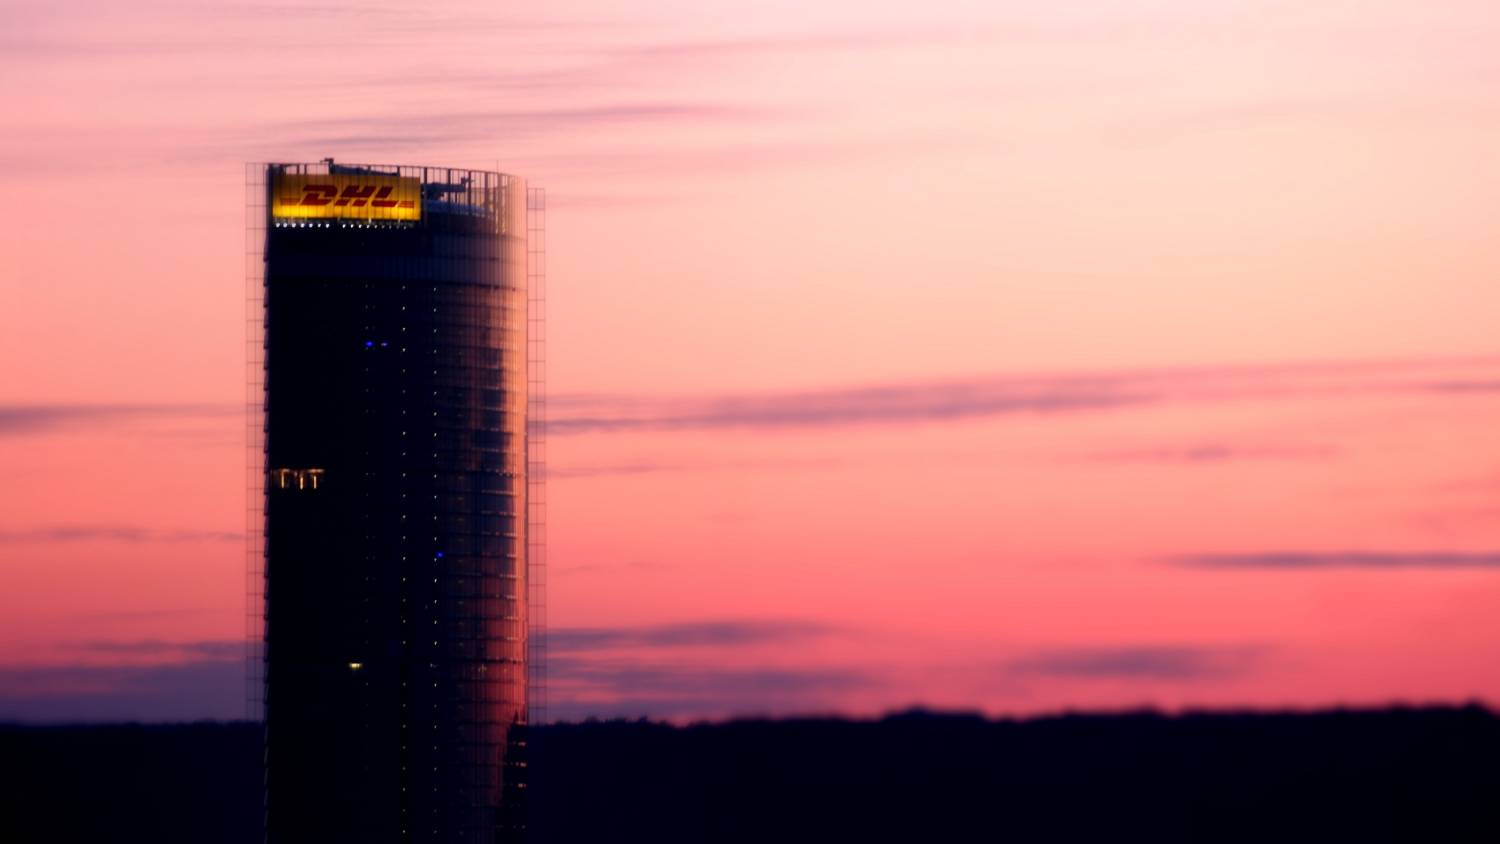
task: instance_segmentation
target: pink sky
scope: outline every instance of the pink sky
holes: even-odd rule
[[[1500,699],[1500,247],[1492,231],[1500,210],[1500,20],[1489,2],[1277,2],[607,3],[50,3],[17,0],[0,11],[0,253],[4,258],[0,344],[0,718],[238,716],[242,696],[233,647],[244,621],[244,161],[322,159],[488,167],[523,174],[549,190],[553,692],[555,715],[874,712],[915,703],[1010,713],[1073,707],[1266,705]]]

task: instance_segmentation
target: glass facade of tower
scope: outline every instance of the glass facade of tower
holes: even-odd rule
[[[260,256],[262,347],[258,385],[253,370],[251,401],[261,400],[261,437],[251,436],[260,466],[259,490],[252,477],[252,519],[261,522],[263,571],[252,573],[251,595],[262,584],[262,657],[266,754],[266,829],[268,842],[495,842],[515,839],[525,822],[516,798],[524,793],[524,725],[528,720],[528,515],[528,351],[528,195],[522,180],[500,173],[442,168],[347,166],[325,163],[254,165],[250,175],[252,303],[257,250]]]

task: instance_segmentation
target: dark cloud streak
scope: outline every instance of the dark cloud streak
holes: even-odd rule
[[[574,720],[585,717],[666,717],[803,712],[833,708],[839,694],[879,686],[881,681],[859,670],[821,668],[805,669],[760,667],[728,668],[704,665],[656,665],[641,661],[558,658],[549,661],[549,678],[553,683],[551,714],[557,720]]]
[[[245,661],[242,657],[223,659],[201,659],[153,665],[88,665],[0,666],[0,721],[47,723],[119,721],[171,721],[244,718],[245,709]]]
[[[639,461],[627,463],[547,467],[548,479],[579,479],[599,477],[688,472],[775,470],[813,470],[834,468],[843,465],[842,461],[831,458],[807,458],[803,459],[720,461],[706,460],[693,462],[681,461]]]
[[[486,111],[372,116],[328,121],[283,122],[275,134],[283,143],[341,148],[377,146],[387,148],[398,146],[417,147],[529,135],[582,131],[625,124],[677,121],[700,125],[707,121],[763,120],[772,115],[764,109],[717,104],[669,102],[619,103],[536,110]],[[379,135],[359,134],[368,127],[379,125],[384,131]]]
[[[242,416],[247,410],[243,404],[183,403],[133,404],[123,403],[79,404],[0,404],[0,437],[20,435],[48,433],[59,430],[113,428],[137,420],[148,420]]]
[[[78,649],[89,653],[158,657],[162,656],[191,657],[193,662],[200,659],[215,660],[243,658],[246,652],[247,642],[233,640],[223,641],[218,640],[179,642],[150,639],[133,641],[100,641],[83,643]]]
[[[1167,645],[1158,646],[1108,647],[1043,651],[1008,663],[1005,669],[1012,674],[1066,678],[1159,681],[1198,681],[1224,679],[1248,673],[1262,651],[1256,647],[1215,647]]]
[[[864,51],[901,49],[917,47],[947,47],[965,43],[978,44],[994,43],[1011,34],[975,27],[833,31],[775,34],[761,37],[662,41],[625,46],[613,51],[620,58],[658,62],[700,62],[706,59],[745,56],[767,56],[800,53],[823,55],[833,51]]]
[[[1006,414],[1039,414],[1111,409],[1158,400],[1157,396],[1100,385],[1092,389],[1080,387],[1042,390],[973,383],[843,390],[659,404],[650,415],[576,414],[549,420],[548,432],[567,434],[647,430],[823,427],[855,424],[947,421]]]
[[[1011,415],[1045,415],[1102,412],[1169,403],[1210,403],[1253,400],[1281,400],[1414,391],[1412,383],[1392,381],[1392,376],[1414,369],[1479,364],[1493,368],[1495,359],[1457,361],[1378,361],[1109,372],[1096,374],[1021,376],[720,397],[643,399],[623,396],[562,396],[553,403],[559,414],[548,422],[548,431],[561,435],[616,432],[745,429],[779,429],[943,422]],[[1219,455],[1207,452],[1196,456],[1207,460]]]
[[[1500,380],[1455,380],[1453,381],[1440,381],[1430,382],[1419,385],[1419,389],[1435,392],[1450,393],[1500,393]]]
[[[726,620],[629,627],[555,629],[548,633],[548,649],[556,655],[548,660],[553,717],[565,720],[586,717],[672,717],[805,711],[829,707],[840,693],[879,684],[876,678],[858,670],[749,665],[730,667],[711,661],[677,662],[683,648],[710,648],[722,655],[762,645],[789,647],[842,631],[822,624],[800,620],[762,621]]]
[[[1211,554],[1185,555],[1168,558],[1167,563],[1188,568],[1230,570],[1273,570],[1284,571],[1340,569],[1396,570],[1401,569],[1500,569],[1500,552],[1464,552],[1442,551],[1416,552],[1338,551],[1334,552],[1268,551],[1236,554]]]
[[[0,531],[0,544],[51,543],[99,541],[131,543],[224,542],[240,542],[245,538],[242,533],[230,531],[194,530],[160,530],[124,525],[65,525],[61,526],[14,531]]]
[[[1104,451],[1086,455],[1084,459],[1102,462],[1134,462],[1180,464],[1204,464],[1248,460],[1317,460],[1330,458],[1338,453],[1333,446],[1270,446],[1204,443],[1193,445]]]
[[[738,647],[810,638],[834,632],[832,628],[808,621],[709,621],[637,627],[585,628],[562,628],[550,630],[547,635],[549,649],[558,652],[590,651],[617,648],[667,648],[701,646]]]

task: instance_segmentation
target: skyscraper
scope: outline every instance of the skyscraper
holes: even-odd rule
[[[543,535],[541,307],[543,197],[516,177],[494,172],[427,167],[342,165],[322,163],[251,165],[248,172],[251,407],[250,536],[252,706],[265,717],[267,842],[484,842],[512,840],[524,824],[524,724],[540,716]]]

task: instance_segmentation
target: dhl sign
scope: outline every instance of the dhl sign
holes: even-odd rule
[[[421,187],[419,178],[387,175],[349,174],[308,175],[304,174],[280,174],[274,179],[272,201],[272,217],[277,218],[297,218],[381,220],[419,220],[421,216]]]

